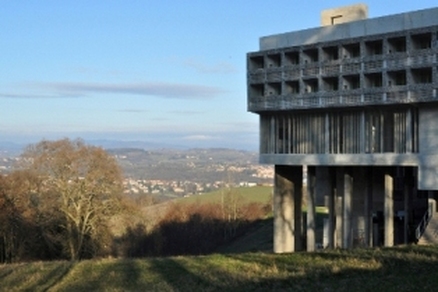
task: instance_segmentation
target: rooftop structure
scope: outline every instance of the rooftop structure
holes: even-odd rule
[[[400,243],[416,242],[427,236],[427,226],[435,220],[438,177],[438,8],[368,19],[368,9],[364,4],[325,10],[321,15],[321,27],[269,36],[260,38],[260,50],[247,55],[248,110],[260,116],[260,162],[275,165],[274,226],[274,252],[287,252],[304,249],[314,250],[318,240],[323,246],[350,248],[360,243],[366,246],[384,245],[389,246]],[[318,239],[315,223],[315,207],[317,203],[324,203],[329,210],[324,236]],[[303,166],[307,166],[308,172],[306,198],[308,211],[305,232],[302,228],[301,210]],[[438,242],[436,236],[428,235],[429,242]]]

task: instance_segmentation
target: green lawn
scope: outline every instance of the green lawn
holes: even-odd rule
[[[77,262],[55,262],[0,265],[0,291],[275,291],[436,291],[438,286],[438,247],[412,246],[394,248],[382,249],[335,250],[312,253],[300,253],[277,255],[270,253],[257,253],[217,254],[206,256],[175,257],[140,259],[106,259]]]
[[[254,187],[237,187],[229,189],[223,189],[200,195],[194,195],[189,197],[176,200],[176,202],[189,203],[220,203],[222,196],[226,195],[229,191],[236,195],[241,197],[245,202],[253,202],[266,203],[272,201],[272,194],[273,188],[268,186],[256,186]]]

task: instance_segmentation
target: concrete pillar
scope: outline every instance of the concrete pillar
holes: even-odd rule
[[[409,209],[410,195],[409,197],[410,190],[410,186],[408,182],[409,178],[408,180],[405,176],[404,181],[403,191],[404,199],[404,225],[403,230],[404,228],[403,235],[403,239],[404,244],[408,244],[409,239],[408,236],[409,221],[409,217],[408,215],[410,211]]]
[[[366,210],[367,200],[367,189],[368,185],[367,174],[367,167],[353,167],[352,174],[354,182],[353,191],[354,195],[352,196],[351,223],[350,229],[352,238],[351,239],[352,247],[362,247],[367,246],[365,238],[365,231],[367,224],[366,222],[368,218]]]
[[[406,151],[407,153],[411,153],[413,152],[412,143],[413,139],[412,135],[413,131],[412,126],[412,113],[410,108],[408,108],[406,114]]]
[[[336,246],[335,243],[335,230],[336,228],[335,223],[336,213],[335,206],[336,190],[334,186],[336,185],[336,176],[335,169],[333,168],[328,168],[330,180],[329,191],[330,189],[328,200],[328,217],[329,215],[328,221],[329,219],[328,228],[328,247],[332,249]]]
[[[368,247],[372,247],[373,245],[373,220],[372,216],[373,208],[373,176],[372,167],[368,167],[366,170],[366,178],[365,178],[367,182],[366,186],[365,195],[366,195],[364,207],[365,209],[365,242]]]
[[[389,247],[394,246],[394,212],[393,189],[393,178],[391,174],[387,173],[384,176],[384,246]]]
[[[275,165],[274,190],[274,253],[282,253],[293,252],[301,249],[301,210],[302,182],[302,167],[293,167],[291,166]]]
[[[315,201],[316,169],[312,166],[307,166],[307,198],[306,196],[307,205],[307,251],[315,251],[315,232],[316,226],[315,219],[316,221]]]
[[[348,172],[344,172],[343,178],[344,182],[343,205],[343,219],[342,217],[343,223],[343,241],[342,248],[352,248],[352,212],[353,182],[353,178]]]
[[[336,192],[334,200],[335,217],[335,233],[334,231],[335,237],[335,247],[342,247],[343,221],[343,195],[344,189],[343,176],[344,172],[342,167],[336,167]]]
[[[303,239],[304,239],[302,206],[303,202],[303,166],[298,166],[300,167],[296,167],[296,171],[293,172],[295,173],[294,180],[294,212],[295,234],[294,239],[295,251],[303,251]]]

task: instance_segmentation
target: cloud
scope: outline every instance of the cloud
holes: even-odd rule
[[[129,113],[145,113],[150,111],[139,109],[120,109],[122,110],[118,110],[118,112]]]
[[[157,82],[121,84],[99,83],[77,83],[59,82],[57,83],[51,83],[41,84],[45,87],[56,91],[61,94],[74,95],[87,95],[93,93],[121,94],[136,95],[153,96],[163,98],[188,99],[211,99],[225,92],[225,91],[217,87],[200,85]]]
[[[226,62],[221,62],[214,64],[206,64],[194,59],[188,59],[183,62],[183,66],[184,65],[195,70],[200,73],[217,74],[226,74],[233,73],[237,72],[236,68],[230,63]]]
[[[34,99],[41,98],[57,98],[61,97],[59,95],[55,95],[31,94],[22,93],[18,94],[12,93],[0,93],[0,98],[10,98],[19,99],[24,98],[22,99],[29,98],[36,98]],[[63,96],[66,97],[73,97],[71,96]]]
[[[181,111],[171,111],[167,112],[170,114],[183,115],[198,115],[204,113],[200,111],[192,111],[188,110],[184,111],[180,110]]]
[[[181,138],[185,140],[198,141],[205,141],[216,140],[218,137],[206,135],[191,135]]]

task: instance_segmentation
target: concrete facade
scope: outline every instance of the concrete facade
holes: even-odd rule
[[[438,8],[424,10],[370,19],[366,19],[368,13],[365,4],[326,10],[321,15],[321,27],[264,37],[260,38],[260,50],[247,55],[248,110],[260,116],[260,163],[276,165],[274,201],[274,252],[288,252],[305,249],[312,251],[320,247],[390,246],[402,243],[417,242],[427,228],[420,228],[431,202],[437,198],[438,181]],[[328,210],[323,231],[315,209],[316,205],[324,205]],[[303,166],[307,166],[307,185],[303,186],[299,179],[303,176]],[[307,205],[306,215],[302,218],[301,203],[303,199]],[[427,221],[432,221],[435,210]]]

